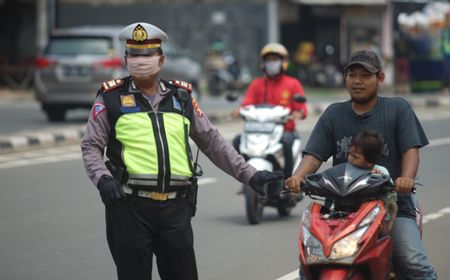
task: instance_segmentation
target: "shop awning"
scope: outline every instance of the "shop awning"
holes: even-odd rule
[[[387,4],[388,0],[291,0],[291,2],[302,4],[311,5],[383,5]]]

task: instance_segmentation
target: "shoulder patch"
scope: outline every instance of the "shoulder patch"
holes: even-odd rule
[[[203,117],[204,114],[203,113],[198,103],[192,95],[191,99],[192,97],[192,103],[194,111],[196,112],[199,117]]]
[[[120,87],[122,84],[123,86],[124,80],[122,79],[115,79],[113,80],[107,81],[102,83],[102,88],[103,92],[108,92],[112,90],[113,89]]]
[[[187,90],[190,94],[192,91],[192,87],[191,83],[185,82],[186,81],[173,80],[169,80],[168,83],[182,89]]]

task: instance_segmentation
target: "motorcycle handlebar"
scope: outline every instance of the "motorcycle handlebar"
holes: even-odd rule
[[[292,189],[283,188],[280,192],[280,198],[285,198],[288,194],[292,192]],[[415,186],[424,186],[421,183],[415,182],[414,185],[413,189],[412,187],[411,193],[416,194],[417,188]],[[301,192],[304,185],[305,184],[301,183]],[[393,190],[395,190],[395,185],[393,185]]]

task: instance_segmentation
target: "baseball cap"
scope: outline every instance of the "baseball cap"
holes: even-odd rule
[[[362,66],[368,71],[372,73],[376,73],[382,70],[381,68],[381,64],[380,60],[378,56],[374,51],[365,49],[366,50],[360,50],[353,52],[348,63],[347,64],[344,69],[346,73],[348,69],[348,68],[356,64],[358,64]]]
[[[168,36],[162,30],[155,26],[151,24],[142,22],[137,22],[139,23],[134,23],[124,28],[119,35],[119,39],[126,42],[126,49],[129,54],[136,55],[148,55],[161,48],[161,42],[165,42],[168,40]]]

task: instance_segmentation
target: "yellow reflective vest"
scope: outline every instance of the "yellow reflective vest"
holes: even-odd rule
[[[128,89],[130,84],[130,78],[126,78],[121,86],[107,92],[102,92],[109,121],[111,125],[111,130],[106,155],[114,165],[124,167],[128,174],[127,184],[131,187],[136,189],[163,192],[170,192],[191,185],[192,169],[192,161],[189,150],[188,135],[193,113],[192,99],[187,91],[181,91],[167,83],[165,85],[170,89],[158,105],[158,112],[154,111],[146,98],[140,93],[130,93]],[[178,94],[186,94],[188,98],[179,98]]]

